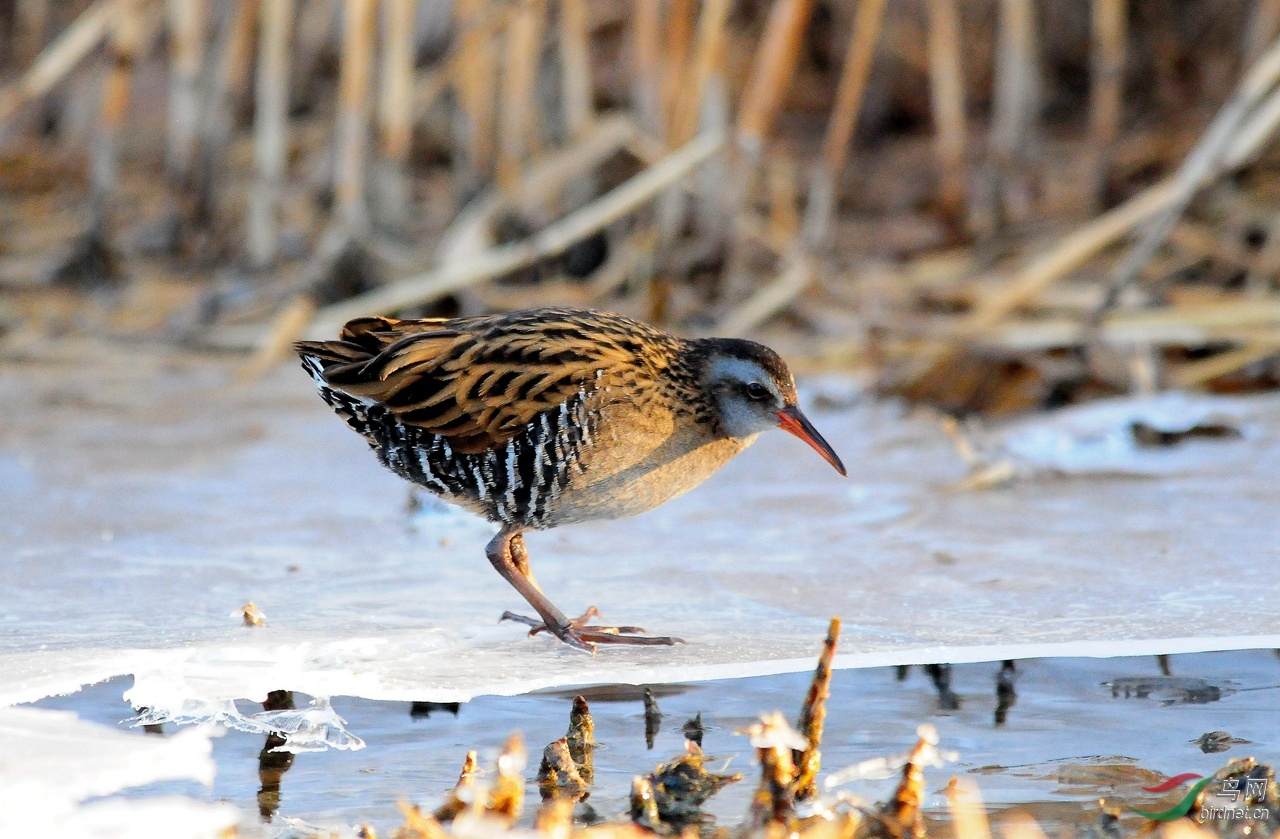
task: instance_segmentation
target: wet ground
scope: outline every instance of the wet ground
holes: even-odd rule
[[[823,746],[824,773],[909,749],[919,723],[934,722],[941,734],[941,748],[957,752],[955,764],[927,771],[930,816],[946,818],[941,789],[954,773],[976,780],[997,824],[1011,808],[1031,812],[1045,827],[1092,824],[1102,798],[1111,804],[1159,810],[1182,793],[1151,794],[1140,789],[1185,771],[1208,776],[1230,758],[1248,755],[1273,764],[1280,758],[1280,657],[1271,650],[1173,656],[1167,677],[1154,657],[1103,659],[1039,659],[1016,662],[1015,695],[996,696],[1000,664],[961,664],[950,669],[951,696],[943,695],[922,668],[913,668],[903,681],[894,667],[835,672]],[[218,775],[211,790],[189,782],[154,784],[126,794],[135,796],[177,792],[205,801],[227,801],[244,810],[246,826],[260,823],[259,809],[272,818],[261,830],[274,835],[295,819],[326,827],[370,823],[383,835],[400,822],[395,802],[405,799],[434,809],[452,786],[467,749],[480,750],[482,765],[492,760],[508,733],[523,732],[531,755],[527,772],[531,811],[538,794],[532,781],[541,747],[565,734],[572,690],[515,697],[480,697],[453,708],[337,697],[332,704],[368,748],[298,753],[279,780],[278,801],[263,792],[263,738],[233,731],[213,742]],[[761,712],[778,709],[794,720],[808,684],[808,674],[796,674],[652,687],[663,715],[651,748],[646,745],[646,723],[640,689],[629,686],[585,688],[597,729],[596,782],[588,802],[600,816],[611,819],[625,815],[631,778],[683,752],[686,722],[700,713],[711,767],[745,774],[747,779],[722,791],[706,809],[720,823],[734,824],[745,814],[757,774],[745,736],[735,735]],[[85,718],[118,727],[133,711],[119,699],[128,679],[91,686],[76,694],[43,700],[38,707],[75,710]],[[875,802],[891,796],[896,778],[858,780],[842,787]],[[1221,730],[1238,742],[1208,753],[1198,739]]]

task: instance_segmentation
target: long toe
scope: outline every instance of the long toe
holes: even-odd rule
[[[570,628],[569,634],[585,642],[597,644],[635,645],[648,646],[671,646],[687,643],[682,639],[674,637],[627,634],[609,630],[627,630],[633,628],[627,627],[620,628],[610,627]]]
[[[596,644],[656,646],[670,646],[687,643],[681,638],[663,636],[650,637],[644,628],[635,626],[613,626],[585,625],[588,620],[599,617],[599,611],[593,606],[578,618],[570,620],[565,627],[549,627],[545,621],[508,611],[503,613],[499,620],[519,623],[529,627],[529,637],[548,631],[569,646],[594,654]]]
[[[533,618],[508,611],[505,611],[500,617],[499,622],[511,621],[523,624],[534,628],[535,632],[545,630],[546,626],[543,620]]]

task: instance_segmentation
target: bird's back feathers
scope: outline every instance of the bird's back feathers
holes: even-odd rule
[[[396,421],[446,439],[458,452],[478,452],[497,449],[535,421],[540,413],[556,410],[572,398],[588,396],[604,381],[626,398],[644,398],[673,357],[679,340],[637,321],[615,315],[582,310],[540,309],[494,317],[426,320],[363,318],[346,324],[338,341],[297,343],[294,349],[319,372],[322,384],[348,395],[382,405]]]

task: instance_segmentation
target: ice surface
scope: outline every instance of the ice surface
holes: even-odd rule
[[[1247,446],[1224,451],[1219,441],[1190,440],[1172,447],[1142,447],[1134,440],[1133,423],[1143,423],[1162,432],[1184,433],[1197,426],[1221,425],[1245,434],[1251,433],[1250,420],[1256,406],[1252,400],[1202,396],[1176,391],[1143,398],[1113,399],[1085,405],[1050,418],[1041,418],[1005,433],[1002,447],[1023,465],[1056,470],[1069,474],[1116,473],[1159,475],[1204,468],[1208,456],[1219,465],[1228,464],[1233,457],[1249,457]]]
[[[143,709],[133,722],[134,726],[200,723],[216,723],[245,733],[283,735],[285,742],[271,750],[293,752],[319,751],[329,748],[353,750],[363,748],[365,742],[347,730],[346,721],[333,710],[327,698],[315,698],[308,708],[268,711],[247,715],[240,712],[233,701],[208,702],[179,695],[167,704],[153,693],[147,696],[149,703],[138,703]],[[134,688],[124,692],[124,699],[132,702],[135,694]]]
[[[951,491],[967,470],[931,417],[873,401],[811,417],[851,468],[843,480],[798,440],[771,433],[696,491],[645,516],[533,534],[527,541],[540,583],[567,613],[595,604],[607,618],[686,638],[689,644],[671,649],[605,648],[591,658],[495,618],[525,605],[483,558],[490,525],[430,502],[409,513],[407,485],[379,467],[364,445],[316,398],[301,370],[280,369],[259,383],[237,383],[225,367],[98,349],[8,370],[0,380],[0,538],[5,584],[0,590],[0,705],[30,701],[124,673],[135,677],[129,700],[163,719],[272,720],[228,704],[288,688],[319,697],[450,701],[564,685],[699,680],[810,669],[830,615],[846,621],[837,667],[1073,655],[1106,656],[1280,646],[1280,530],[1274,520],[1280,497],[1280,399],[1169,397],[1158,406],[1185,420],[1225,413],[1243,436],[1139,451],[1105,441],[1153,403],[1119,399],[999,428],[999,447],[1054,470],[982,493]],[[357,744],[336,719],[316,719],[299,744]],[[227,615],[252,600],[269,616],[265,627],[245,627]]]
[[[214,837],[238,821],[239,814],[235,807],[198,802],[174,796],[126,802],[101,796],[163,780],[190,779],[210,786],[213,781],[212,747],[208,730],[192,728],[168,738],[132,736],[99,724],[81,720],[72,712],[24,708],[2,708],[0,718],[0,836],[112,837]]]

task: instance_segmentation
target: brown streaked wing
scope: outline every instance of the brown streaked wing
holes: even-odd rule
[[[502,446],[544,411],[555,409],[582,390],[593,390],[599,370],[602,378],[634,381],[652,374],[636,349],[650,338],[664,335],[640,323],[604,314],[555,310],[536,310],[491,318],[419,321],[399,321],[387,318],[364,318],[347,325],[343,332],[344,341],[372,349],[375,343],[382,350],[370,360],[329,369],[326,376],[330,384],[353,395],[376,400],[404,424],[421,427],[448,440],[460,452],[478,452]]]

